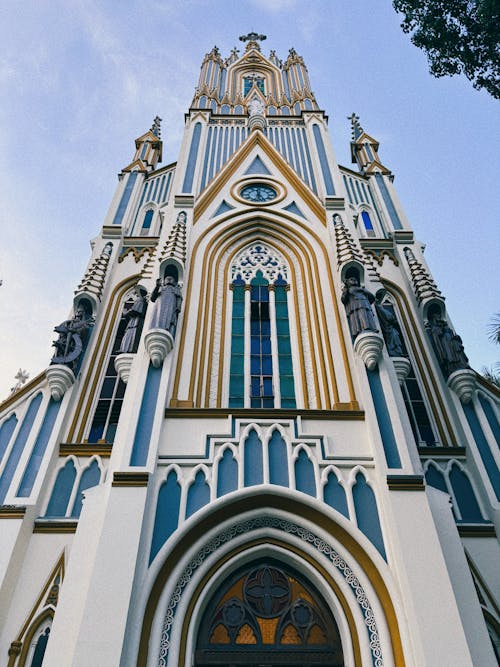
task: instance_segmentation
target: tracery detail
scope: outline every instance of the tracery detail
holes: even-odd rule
[[[235,279],[239,275],[248,284],[252,279],[256,277],[257,271],[260,270],[264,278],[271,284],[275,282],[280,275],[286,281],[288,281],[288,272],[287,265],[283,257],[275,250],[260,242],[247,247],[236,257],[231,267],[231,280]]]

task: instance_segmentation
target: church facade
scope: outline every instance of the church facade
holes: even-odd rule
[[[263,35],[251,33],[225,58],[216,47],[204,57],[177,161],[163,166],[160,120],[136,140],[132,162],[122,169],[113,199],[66,321],[55,326],[54,355],[47,369],[0,404],[0,663],[9,667],[180,666],[321,665],[359,667],[444,665],[494,667],[499,660],[500,403],[498,391],[469,367],[461,339],[448,318],[445,303],[397,197],[392,174],[379,155],[379,144],[352,114],[352,168],[337,164],[329,136],[327,118],[313,94],[306,65],[293,48],[284,60],[262,53]]]

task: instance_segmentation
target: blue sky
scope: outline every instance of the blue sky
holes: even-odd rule
[[[176,160],[183,127],[183,116],[191,101],[203,56],[215,43],[226,57],[240,35],[254,30],[268,35],[262,51],[273,49],[284,59],[292,46],[304,57],[318,103],[327,113],[337,161],[350,167],[350,128],[346,116],[356,111],[365,130],[380,141],[380,159],[394,172],[396,189],[417,238],[427,244],[426,256],[439,287],[446,296],[448,312],[476,370],[499,360],[500,349],[487,341],[486,329],[489,317],[499,310],[499,153],[497,147],[498,104],[463,78],[435,79],[429,75],[425,57],[402,32],[390,0],[184,0],[98,1],[88,0],[3,0],[0,6],[0,187],[2,194],[0,260],[0,399],[7,395],[19,366],[34,376],[47,366],[52,354],[53,327],[69,315],[73,293],[87,265],[90,239],[98,234],[117,183],[116,175],[133,156],[134,139],[148,129],[156,113],[163,119],[164,165]]]

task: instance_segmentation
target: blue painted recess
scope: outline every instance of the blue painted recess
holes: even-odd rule
[[[425,474],[425,478],[427,483],[431,486],[448,494],[449,492],[443,475],[434,465],[430,465],[427,470]]]
[[[327,482],[323,490],[323,495],[325,503],[342,514],[347,518],[349,518],[349,514],[345,490],[341,485],[337,477],[332,470],[328,475]]]
[[[387,209],[394,227],[397,231],[403,229],[401,221],[398,215],[391,196],[389,192],[383,176],[380,172],[375,172],[375,178],[378,185]]]
[[[218,466],[217,487],[217,497],[220,497],[237,489],[238,485],[238,465],[231,450],[227,448],[219,462]]]
[[[51,399],[48,404],[42,425],[37,437],[17,493],[17,497],[28,497],[30,495],[48,443],[61,403],[56,402]]]
[[[193,132],[192,138],[186,169],[182,191],[189,194],[192,190],[192,187],[196,164],[201,134],[201,123],[197,122],[195,125]]]
[[[71,517],[75,518],[79,517],[82,509],[83,499],[83,492],[86,490],[99,484],[101,473],[96,460],[94,459],[90,465],[83,472],[80,478],[79,484],[74,504],[71,513]]]
[[[316,497],[316,486],[314,472],[314,466],[304,450],[302,448],[295,462],[295,475],[296,489],[313,497]]]
[[[318,155],[321,167],[327,195],[331,196],[335,195],[335,191],[330,171],[325,148],[321,134],[320,128],[317,124],[313,124],[313,129]]]
[[[186,513],[186,518],[187,518],[210,502],[210,490],[205,478],[204,474],[200,469],[196,474],[194,482],[189,487],[187,496]]]
[[[213,216],[214,217],[216,217],[233,209],[236,208],[230,205],[224,200],[223,200],[215,212]]]
[[[478,397],[480,403],[482,407],[490,427],[496,440],[498,445],[500,446],[500,426],[491,403],[488,399],[479,394]]]
[[[8,491],[29,435],[42,401],[41,391],[32,399],[22,423],[6,463],[4,470],[0,479],[0,504],[2,504],[6,496]]]
[[[130,464],[132,466],[142,466],[146,465],[148,454],[150,439],[155,413],[158,393],[161,377],[161,368],[154,368],[151,364],[149,367],[135,435]]]
[[[356,477],[356,482],[352,490],[356,516],[358,527],[375,546],[384,559],[386,559],[385,549],[380,524],[376,499],[373,491],[367,483],[363,473],[358,473]]]
[[[263,482],[263,463],[262,444],[255,430],[251,429],[245,441],[244,448],[244,485],[245,487],[264,483]]]
[[[166,481],[161,486],[158,495],[152,540],[149,561],[151,563],[160,549],[169,537],[176,529],[178,525],[181,491],[176,472],[172,470],[168,475]]]
[[[66,514],[73,487],[76,477],[76,469],[73,461],[69,460],[62,469],[59,470],[52,492],[46,512],[46,517],[64,517]]]
[[[12,414],[10,417],[3,422],[0,428],[0,462],[1,462],[18,422],[16,415]]]
[[[133,171],[128,174],[127,182],[123,192],[115,215],[113,221],[112,225],[121,225],[123,217],[127,208],[137,177],[139,172]]]
[[[259,155],[257,155],[244,174],[265,174],[270,175],[271,172],[269,170],[263,162]]]
[[[468,476],[454,463],[449,474],[449,477],[461,516],[461,521],[471,523],[484,521],[475,494]]]
[[[479,420],[477,416],[473,405],[471,403],[463,405],[464,411],[485,468],[497,499],[500,500],[500,472],[497,466],[489,445],[481,427]]]
[[[303,218],[305,218],[304,214],[302,212],[294,201],[287,206],[282,209],[287,211]]]
[[[378,368],[367,373],[375,409],[377,420],[381,434],[386,461],[389,468],[401,468],[401,463],[393,430],[390,417],[381,383]]]
[[[280,432],[275,429],[268,444],[269,460],[269,469],[270,483],[272,484],[289,487],[288,461],[286,444]]]

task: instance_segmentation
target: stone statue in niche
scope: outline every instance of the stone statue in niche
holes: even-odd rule
[[[377,290],[375,297],[375,307],[381,327],[389,356],[394,357],[401,357],[406,356],[403,350],[403,346],[398,323],[396,317],[391,308],[386,307],[382,302],[385,295],[385,289]]]
[[[122,316],[127,322],[124,334],[120,346],[119,353],[136,353],[146,312],[147,306],[146,292],[137,285],[134,289],[134,302],[126,312]]]
[[[52,342],[56,350],[50,364],[60,364],[67,365],[70,369],[74,371],[83,348],[92,319],[87,316],[83,306],[79,304],[73,318],[62,323],[54,328],[54,331],[59,334],[57,341]]]
[[[185,211],[180,211],[177,216],[176,220],[176,224],[186,224],[187,219],[187,215]]]
[[[426,328],[430,337],[432,345],[438,359],[441,368],[446,378],[457,370],[469,368],[468,359],[464,352],[464,348],[461,337],[456,334],[448,325],[447,321],[441,318],[439,313],[435,312],[431,316],[429,320],[426,324]]]
[[[363,287],[360,286],[359,279],[354,276],[350,276],[344,282],[344,286],[341,297],[342,302],[345,306],[351,333],[354,340],[360,333],[368,331],[378,331],[371,305],[375,300],[374,295]]]
[[[162,280],[158,279],[155,287],[151,295],[151,301],[155,303],[151,324],[151,328],[157,328],[167,330],[174,338],[176,329],[178,316],[181,310],[182,300],[181,291],[174,277],[168,275]]]

